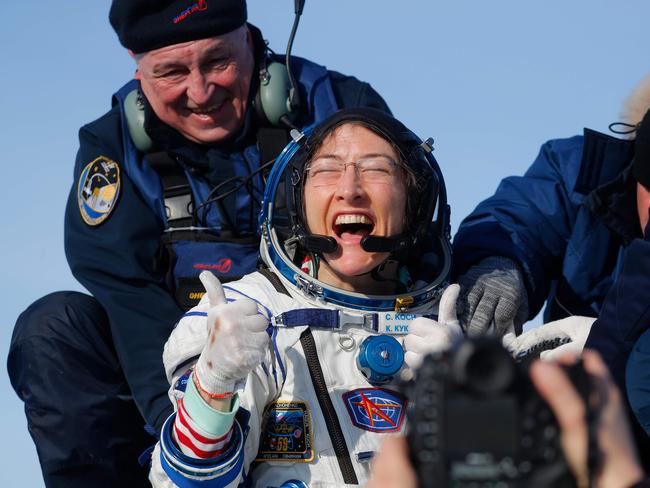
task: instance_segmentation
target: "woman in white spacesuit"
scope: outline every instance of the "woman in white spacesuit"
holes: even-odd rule
[[[166,422],[152,458],[151,482],[156,486],[236,486],[241,483],[265,487],[339,486],[365,484],[369,474],[369,462],[385,435],[403,432],[407,400],[391,383],[402,369],[416,366],[427,351],[442,347],[460,330],[454,314],[458,285],[451,286],[442,294],[450,268],[449,215],[443,178],[432,154],[431,140],[423,142],[393,117],[371,109],[352,109],[339,112],[309,131],[292,133],[294,141],[285,148],[269,176],[260,223],[262,259],[266,267],[224,287],[208,271],[200,276],[207,292],[200,304],[181,319],[165,346],[164,362],[176,411]]]

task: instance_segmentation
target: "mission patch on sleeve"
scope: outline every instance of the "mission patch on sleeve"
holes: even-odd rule
[[[77,195],[80,212],[83,219],[88,225],[95,226],[101,223],[108,217],[115,206],[120,190],[120,172],[118,164],[104,156],[100,156],[88,164],[83,170],[79,179]]]

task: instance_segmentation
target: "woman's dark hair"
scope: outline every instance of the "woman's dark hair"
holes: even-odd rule
[[[405,221],[407,229],[411,225],[410,218],[413,213],[413,199],[408,196],[418,194],[421,190],[418,186],[418,180],[414,172],[411,170],[406,162],[406,157],[401,149],[392,138],[379,128],[363,120],[343,120],[338,123],[328,127],[308,140],[305,147],[305,156],[302,169],[303,173],[303,186],[306,180],[304,176],[304,169],[314,157],[326,140],[329,137],[341,127],[347,125],[361,126],[369,130],[389,143],[398,157],[397,165],[403,171],[404,177],[406,197]]]

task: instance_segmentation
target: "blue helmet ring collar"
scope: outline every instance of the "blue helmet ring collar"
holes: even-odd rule
[[[435,218],[431,216],[426,233],[421,231],[414,238],[419,246],[425,246],[435,249],[437,263],[435,276],[427,277],[426,285],[399,295],[368,295],[341,289],[327,284],[307,274],[298,267],[288,249],[292,245],[299,244],[300,236],[296,235],[296,229],[288,221],[286,213],[280,216],[275,208],[278,197],[289,199],[286,193],[285,178],[289,176],[296,156],[302,156],[299,152],[314,131],[314,125],[300,132],[293,130],[291,134],[293,140],[288,144],[279,156],[268,178],[259,223],[261,236],[260,251],[262,258],[270,268],[309,297],[326,301],[332,304],[356,309],[375,311],[410,309],[415,309],[431,303],[438,299],[447,283],[447,279],[451,268],[451,255],[449,213],[444,182],[439,166],[431,153],[431,139],[420,143],[422,152],[436,179],[438,188],[436,201],[432,203],[431,213],[436,212]],[[279,221],[283,222],[282,226],[277,225]]]

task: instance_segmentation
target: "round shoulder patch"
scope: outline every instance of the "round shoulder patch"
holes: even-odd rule
[[[120,172],[118,164],[104,156],[100,156],[88,164],[83,170],[79,179],[77,195],[80,212],[83,219],[88,225],[95,226],[101,223],[108,217],[115,206],[120,190]]]

